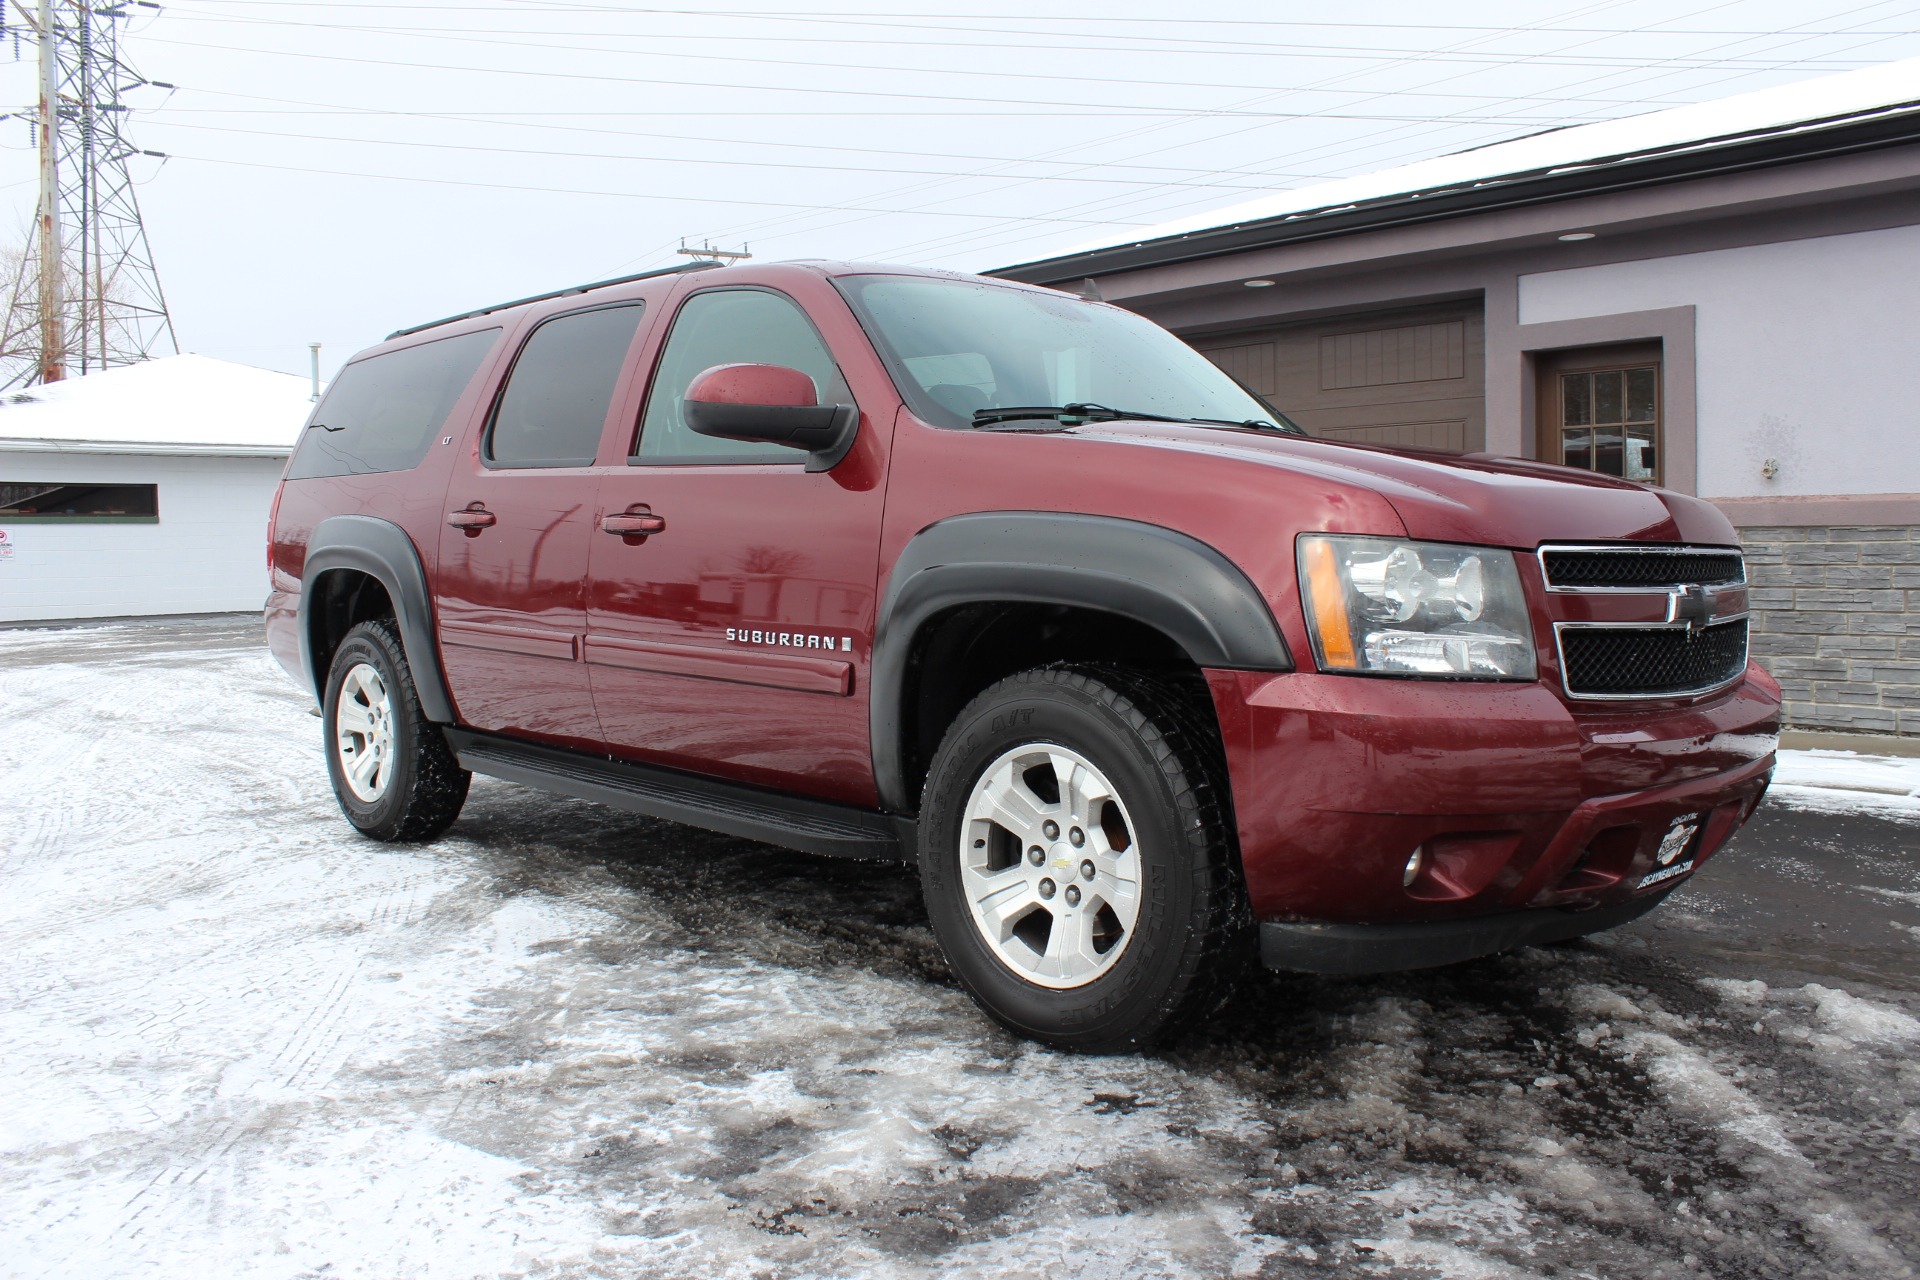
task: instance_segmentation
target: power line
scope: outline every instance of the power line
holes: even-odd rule
[[[472,74],[671,87],[712,88],[725,90],[896,99],[960,104],[1079,109],[1062,112],[1067,115],[1100,114],[1123,116],[1238,116],[1256,115],[1266,119],[1299,118],[1412,121],[1428,118],[1415,115],[1353,115],[1336,111],[1273,113],[1202,107],[1143,108],[1131,103],[1091,103],[857,89],[819,86],[755,85],[571,72],[553,72],[511,67],[450,66],[295,50],[269,49],[151,37],[153,43],[257,55]],[[764,112],[678,112],[649,114],[797,114],[783,110]],[[1541,122],[1565,120],[1563,116],[1541,117]],[[889,110],[881,114],[900,114]]]
[[[943,236],[932,240],[883,250],[883,254],[904,253],[936,247],[950,251],[962,242],[978,243],[981,237],[976,233]],[[1156,202],[1149,200],[1147,204],[1129,203],[1125,209],[1126,218],[1131,219],[1154,216]],[[1779,38],[1786,39],[1786,43],[1769,52],[1775,52],[1801,42],[1801,38],[1790,31],[1781,33]],[[1389,158],[1383,163],[1390,165],[1404,158],[1423,157],[1427,152],[1415,152]],[[1861,13],[1871,9],[1884,8],[1884,3],[1864,5],[1846,12],[1851,13]],[[1642,68],[1642,78],[1659,70],[1658,64],[1651,68]],[[1752,39],[1765,37],[1751,37],[1732,42],[1736,44],[1750,43]],[[1296,154],[1293,159],[1310,159],[1314,153],[1309,152],[1304,156]],[[1084,203],[1075,207],[1083,212],[1092,211]],[[1255,125],[1236,131],[1243,132],[1263,126]],[[1171,202],[1159,201],[1158,206],[1163,209]],[[1885,37],[1876,37],[1864,43],[1874,43]],[[1375,161],[1372,167],[1380,167],[1381,162]],[[1594,80],[1604,80],[1610,77],[1594,77]],[[1723,3],[1713,8],[1729,7]],[[1404,130],[1390,130],[1384,132],[1404,132]],[[1730,45],[1722,45],[1715,48],[1726,48]],[[1852,47],[1865,47],[1861,44]],[[1121,224],[1116,219],[1116,226]],[[1730,76],[1721,79],[1734,78]]]
[[[171,160],[315,175],[506,191],[521,191],[549,195],[579,195],[652,202],[719,204],[829,212],[888,214],[904,214],[912,211],[846,205],[816,204],[803,202],[751,200],[703,195],[675,195],[650,192],[616,191],[422,177],[418,175],[385,174],[178,154],[169,154]],[[1022,218],[1018,220],[1089,226],[1111,226],[1111,221],[1060,217]],[[951,211],[941,211],[926,216],[1008,221],[1009,215]]]
[[[1152,48],[1118,49],[1107,46],[1065,45],[1011,45],[1001,40],[977,43],[948,41],[854,40],[845,37],[749,36],[734,34],[559,32],[537,29],[486,29],[487,34],[449,32],[445,29],[350,23],[303,22],[233,15],[179,14],[170,20],[320,30],[357,34],[387,34],[414,38],[560,51],[817,68],[951,75],[972,78],[1014,78],[1072,82],[1140,85],[1139,77],[1087,77],[1054,71],[1030,73],[998,72],[976,68],[902,67],[724,55],[609,48],[604,42],[610,39],[712,43],[870,45],[889,47],[1025,49],[1047,52],[1127,53],[1164,58],[1169,50],[1159,41]],[[1500,57],[1475,57],[1457,52],[1373,46],[1317,46],[1293,44],[1252,47],[1242,44],[1230,47],[1178,51],[1185,55],[1277,58],[1329,58],[1376,61],[1384,56],[1431,61],[1460,61],[1483,65],[1506,65],[1520,62],[1539,67],[1638,67],[1645,59],[1623,55],[1611,57],[1591,56],[1577,60],[1549,60],[1551,55],[1511,54]],[[497,39],[509,35],[592,38],[602,43],[586,46]],[[1271,91],[1279,86],[1152,81],[1162,87],[1238,88]],[[1418,96],[1507,98],[1502,95],[1413,95]],[[1826,65],[1816,60],[1803,60],[1802,66]],[[1621,106],[1627,100],[1602,100]]]
[[[888,253],[904,251],[922,250],[937,247],[950,250],[963,242],[978,242],[980,237],[976,235],[947,235],[928,241],[921,241],[899,249],[888,249]],[[1424,122],[1425,128],[1416,127],[1382,130],[1376,136],[1381,139],[1397,134],[1412,132],[1432,133],[1439,129],[1453,127],[1460,123],[1458,117],[1444,117],[1439,120]],[[1143,205],[1139,202],[1130,202],[1126,207],[1127,218],[1151,217],[1175,202],[1164,199],[1155,199],[1150,196]],[[1310,159],[1317,154],[1324,154],[1339,146],[1351,154],[1351,143],[1330,143],[1302,156],[1296,153],[1295,159]],[[1610,4],[1591,6],[1583,11],[1588,13],[1620,7],[1624,0],[1615,0]],[[1392,164],[1402,157],[1396,156],[1383,160],[1373,159],[1368,162],[1368,167],[1377,168],[1384,164]],[[1464,73],[1456,73],[1438,81],[1428,81],[1421,87],[1429,87],[1457,78]],[[1245,134],[1264,126],[1250,125],[1231,130],[1233,134]],[[1603,76],[1592,78],[1575,87],[1580,87],[1607,78]],[[1593,42],[1589,40],[1565,47],[1577,48]],[[1431,154],[1426,149],[1412,154],[1419,155]],[[1089,211],[1083,203],[1080,209]],[[1106,207],[1113,207],[1110,201]]]
[[[717,145],[930,159],[949,159],[994,164],[1079,165],[1077,161],[1038,160],[914,149],[864,147],[845,144],[796,142],[766,139],[717,138],[703,134],[681,134],[601,128],[508,117],[654,117],[655,112],[551,111],[529,112],[423,112],[304,102],[297,111],[253,108],[189,108],[167,105],[157,110],[157,115],[202,114],[263,116],[286,115],[346,118],[399,118],[661,141],[678,141]],[[1155,174],[1242,176],[1269,179],[1278,176],[1317,179],[1319,174],[1276,174],[1270,170],[1209,170],[1176,165],[1108,165]],[[190,87],[181,92],[291,104],[297,101]],[[891,166],[876,172],[902,172]]]
[[[1111,135],[1094,145],[1125,140],[1157,132],[1165,132],[1170,126],[1138,127],[1122,134]],[[1234,103],[1236,107],[1246,107],[1269,102],[1276,98],[1284,98],[1288,92],[1283,90]],[[1611,3],[1592,4],[1571,12],[1577,16],[1622,6],[1627,0],[1611,0]],[[1358,71],[1350,71],[1334,75],[1316,83],[1316,87],[1338,83],[1355,78],[1362,73]],[[1477,36],[1457,42],[1451,49],[1469,48],[1474,45],[1487,43],[1491,37]],[[729,230],[726,234],[758,234],[766,228],[762,225],[751,228],[737,228]],[[921,190],[938,189],[939,183],[924,183],[908,190],[917,189]],[[1018,178],[1002,183],[1000,190],[1004,191],[1020,184]],[[1501,34],[1514,34],[1531,28],[1512,28],[1503,30]],[[1233,130],[1235,134],[1250,132],[1250,127]],[[1163,147],[1145,154],[1157,154],[1171,148]],[[1086,144],[1082,144],[1076,149],[1083,152],[1087,150]],[[1390,96],[1383,92],[1376,92],[1375,97]],[[1468,73],[1460,72],[1449,78],[1457,78]],[[1139,153],[1125,158],[1136,159]],[[905,194],[896,190],[892,195]],[[1534,28],[1545,24],[1535,23]],[[847,225],[843,222],[835,225]]]
[[[854,25],[866,25],[868,19],[906,19],[1052,22],[1109,25],[1174,24],[1189,26],[1227,25],[1317,29],[1511,33],[1516,27],[1478,24],[1440,23],[1347,22],[1317,20],[1186,18],[1143,18],[1120,15],[950,14],[913,12],[672,9],[610,5],[532,2],[494,5],[468,5],[355,2],[351,0],[245,0],[248,8],[370,9],[388,11],[519,13],[531,7],[547,12],[704,17],[801,18],[845,21]],[[1695,28],[1538,26],[1527,29],[1556,34],[1719,36],[1767,36],[1783,34],[1777,29],[1711,29]],[[1811,35],[1911,35],[1909,28],[1890,31],[1807,32]]]
[[[399,147],[555,158],[782,169],[873,174],[922,174],[930,176],[962,176],[946,170],[918,170],[890,167],[822,164],[816,161],[794,162],[731,160],[712,157],[682,157],[508,147],[380,138],[361,138],[192,124],[173,121],[166,124],[170,128],[280,139],[290,139],[388,147]],[[1211,190],[1258,190],[1262,188],[1220,183],[1195,184],[1161,177],[1117,178],[1037,176],[1033,181],[1057,181],[1132,186],[1196,186]]]

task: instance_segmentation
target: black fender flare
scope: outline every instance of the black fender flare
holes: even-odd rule
[[[407,660],[425,716],[435,723],[455,723],[456,717],[439,659],[433,619],[432,598],[418,550],[406,531],[390,521],[363,515],[337,515],[321,521],[308,540],[303,569],[298,621],[302,663],[318,697],[324,698],[325,672],[316,670],[312,649],[314,618],[311,613],[314,594],[309,588],[326,572],[345,569],[363,573],[382,583],[393,606]]]
[[[934,615],[960,605],[1004,602],[1066,605],[1122,615],[1154,627],[1180,646],[1201,667],[1283,672],[1293,669],[1292,657],[1264,598],[1247,576],[1218,550],[1184,533],[1144,522],[1082,514],[1016,511],[966,514],[942,520],[921,531],[907,545],[893,567],[876,621],[869,703],[870,732],[876,785],[882,805],[893,812],[912,813],[902,754],[903,699],[915,636]]]

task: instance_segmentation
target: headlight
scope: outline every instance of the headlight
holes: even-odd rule
[[[1533,679],[1536,673],[1535,651],[1525,601],[1513,555],[1507,550],[1386,539],[1312,534],[1298,538],[1299,574],[1309,629],[1321,670],[1479,679]]]

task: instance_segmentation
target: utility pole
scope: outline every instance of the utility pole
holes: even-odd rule
[[[65,378],[64,291],[62,287],[63,250],[58,172],[58,149],[60,140],[58,87],[59,73],[56,41],[50,36],[54,28],[54,0],[39,0],[39,90],[38,113],[39,164],[39,201],[37,219],[39,262],[39,295],[41,342],[38,381],[46,384]]]
[[[118,35],[132,8],[159,8],[152,0],[31,0],[17,0],[19,10],[31,19],[39,57],[39,100],[34,118],[39,146],[39,201],[36,217],[37,252],[23,254],[16,307],[33,298],[37,352],[14,350],[0,388],[55,381],[179,350],[141,217],[128,162],[135,156],[165,157],[133,146],[125,136],[126,93],[144,86],[173,87],[135,74],[120,55]],[[29,270],[37,277],[31,289],[24,277]]]
[[[309,343],[311,363],[311,375],[312,393],[310,398],[312,402],[317,403],[320,399],[320,352],[323,344],[317,342]]]
[[[731,250],[716,248],[703,239],[702,244],[696,247],[687,246],[683,236],[680,247],[675,251],[679,254],[689,256],[697,262],[733,265],[752,258],[752,254],[744,243],[739,250]]]

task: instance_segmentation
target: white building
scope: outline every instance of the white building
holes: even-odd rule
[[[287,457],[312,407],[309,382],[303,378],[195,355],[179,355],[28,389],[0,401],[0,622],[257,610],[266,595],[265,533],[272,496]]]

